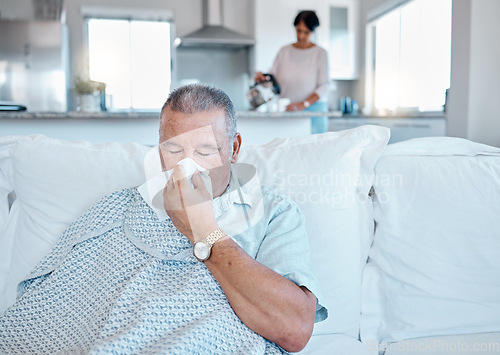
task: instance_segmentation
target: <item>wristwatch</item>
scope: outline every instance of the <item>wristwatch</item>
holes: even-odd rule
[[[309,101],[305,100],[303,102],[304,107],[307,108],[310,106],[310,105]]]
[[[228,235],[221,229],[217,228],[206,237],[203,239],[195,243],[193,247],[193,253],[196,258],[200,261],[204,261],[208,260],[211,254],[211,249],[214,244],[221,239]]]

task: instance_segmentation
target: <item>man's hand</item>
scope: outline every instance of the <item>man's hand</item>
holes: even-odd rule
[[[190,184],[183,171],[182,166],[176,165],[172,175],[163,191],[164,203],[165,210],[171,219],[176,228],[193,243],[202,239],[218,227],[217,223],[215,219],[211,197],[204,184],[199,172],[196,172],[193,176],[193,188]]]

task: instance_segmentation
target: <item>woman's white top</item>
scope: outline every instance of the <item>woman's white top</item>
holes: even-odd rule
[[[275,78],[280,86],[281,90],[280,98],[288,98],[293,102],[301,102],[308,98],[312,93],[316,93],[320,97],[319,101],[326,102],[328,94],[329,72],[327,54],[326,50],[316,45],[310,48],[304,49],[297,49],[292,44],[284,46],[280,49],[274,61],[270,72]]]

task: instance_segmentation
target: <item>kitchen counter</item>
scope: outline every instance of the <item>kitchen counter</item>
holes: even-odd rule
[[[50,137],[68,140],[86,140],[98,143],[113,141],[122,143],[129,142],[136,142],[152,146],[158,144],[159,113],[155,112],[55,112],[28,112],[0,112],[0,135],[25,135],[40,134]],[[262,113],[254,111],[237,111],[238,130],[242,135],[245,143],[260,144],[265,143],[277,137],[289,137],[310,134],[310,117],[318,113],[295,112],[283,113]]]
[[[81,112],[77,111],[61,112],[35,112],[23,111],[19,112],[13,111],[0,111],[0,119],[83,119],[109,119],[113,118],[128,119],[138,119],[142,118],[147,119],[154,119],[159,117],[159,112]],[[254,110],[236,111],[237,117],[254,118],[297,118],[327,116],[332,119],[333,118],[353,119],[358,118],[381,118],[385,119],[398,118],[445,118],[445,114],[441,112],[424,112],[408,114],[388,115],[371,115],[359,114],[355,115],[347,114],[342,115],[339,111],[331,111],[326,113],[302,111],[296,112],[259,112]]]
[[[390,119],[413,118],[435,118],[442,119],[446,117],[445,112],[426,112],[406,113],[385,115],[375,114],[369,115],[360,113],[355,115],[351,114],[343,114],[339,111],[319,112],[302,111],[294,112],[290,111],[280,112],[261,112],[249,110],[250,111],[237,111],[237,117],[248,117],[250,118],[255,117],[259,118],[263,117],[272,118],[293,118],[316,117],[327,116],[331,119],[354,119],[361,118],[359,119],[371,118]]]
[[[237,111],[237,118],[243,117],[248,118],[301,118],[320,117],[324,116],[335,117],[340,117],[340,112],[333,111],[325,113],[326,112],[319,112],[301,111],[293,112],[295,111],[275,112],[261,112],[249,110],[247,111]]]
[[[73,119],[125,119],[130,118],[135,119],[142,118],[149,119],[153,118],[157,119],[159,116],[159,112],[82,112],[78,111],[58,112],[36,112],[22,111],[18,112],[14,111],[0,111],[0,119]]]
[[[0,112],[0,136],[7,135],[21,135],[42,134],[50,137],[68,140],[86,140],[98,143],[113,141],[122,143],[129,142],[136,142],[152,146],[158,143],[159,112],[74,112]],[[261,144],[268,142],[277,137],[291,137],[310,134],[310,117],[326,115],[330,117],[329,124],[329,131],[336,131],[353,128],[365,124],[381,125],[391,128],[391,142],[422,136],[441,136],[446,134],[446,119],[444,113],[421,113],[417,116],[401,115],[393,116],[359,115],[347,115],[341,116],[339,112],[277,112],[271,113],[252,111],[237,111],[238,125],[238,130],[242,135],[244,143]]]
[[[157,118],[159,117],[159,112],[81,112],[77,111],[61,112],[35,112],[23,111],[19,112],[13,111],[0,111],[0,119],[83,119],[106,119],[115,118],[126,119],[130,118],[135,119],[142,118],[146,119]],[[306,112],[302,111],[298,112],[276,112],[270,113],[253,111],[247,110],[249,111],[236,111],[237,117],[254,118],[282,118],[300,118],[318,116],[325,116],[325,113],[315,112]],[[333,116],[338,116],[336,112],[331,112],[326,115]]]
[[[102,143],[111,141],[123,143],[134,142],[152,146],[158,144],[159,113],[152,113],[97,112],[0,112],[0,136],[9,135],[28,135],[39,134],[54,138],[68,140],[86,140],[96,143]]]
[[[0,112],[0,135],[21,135],[42,134],[49,137],[70,140],[86,140],[99,143],[111,141],[122,142],[136,142],[152,146],[158,143],[159,112],[38,112],[28,112]],[[242,135],[244,143],[259,144],[266,143],[277,137],[289,137],[310,134],[310,117],[319,114],[311,112],[262,113],[254,111],[237,111],[238,130]]]

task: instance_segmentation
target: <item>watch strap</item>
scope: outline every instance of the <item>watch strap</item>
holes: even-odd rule
[[[210,246],[210,247],[219,240],[227,236],[227,235],[221,228],[217,228],[206,237],[204,239]]]

